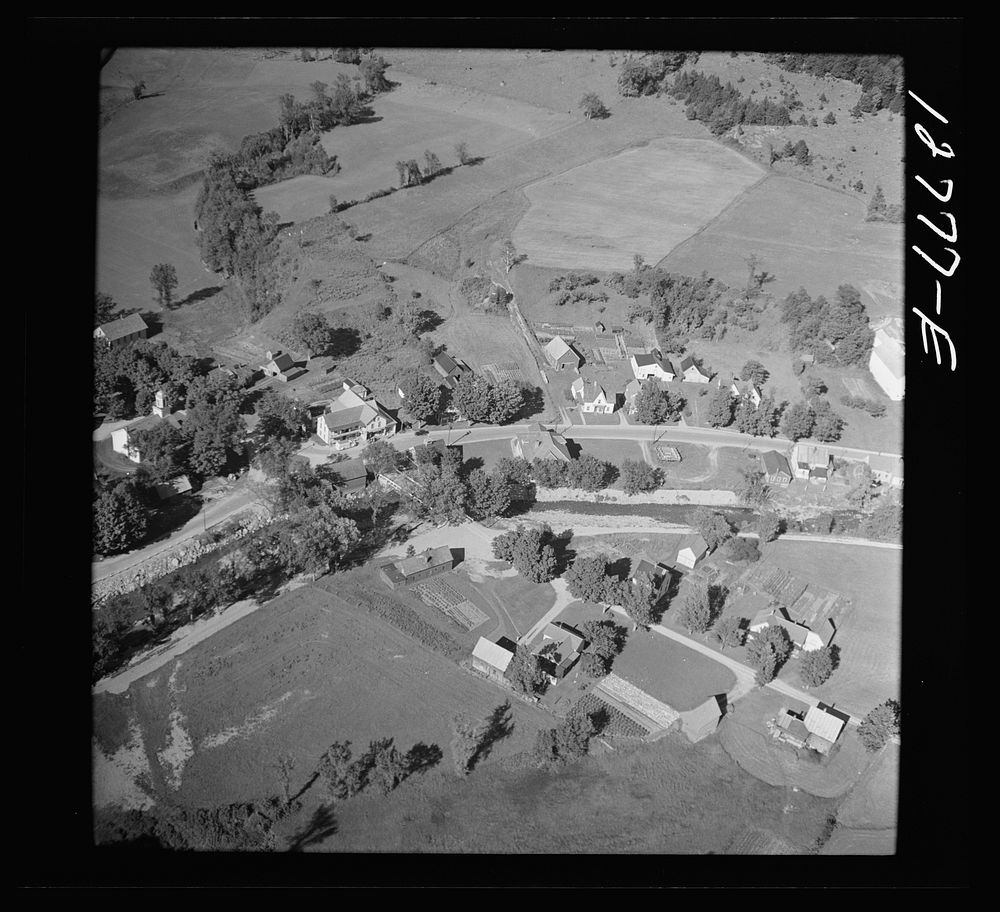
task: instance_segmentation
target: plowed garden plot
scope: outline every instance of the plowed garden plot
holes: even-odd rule
[[[176,798],[183,803],[213,805],[271,795],[279,788],[271,765],[281,753],[289,753],[297,764],[293,780],[304,783],[322,752],[335,740],[349,740],[359,748],[375,737],[393,737],[403,751],[419,741],[440,746],[446,752],[451,736],[450,717],[458,711],[480,719],[502,700],[502,694],[373,616],[343,609],[328,594],[309,586],[280,598],[184,654],[170,683],[161,671],[132,685],[130,692],[149,757],[168,742],[171,713],[183,719],[186,738],[193,750],[183,766]],[[538,728],[551,726],[551,720],[539,710],[518,703],[514,735],[496,748],[497,755],[529,746]],[[162,783],[164,770],[152,779]]]
[[[650,731],[637,721],[629,716],[595,691],[591,691],[583,696],[573,707],[572,714],[581,715],[590,715],[596,713],[606,714],[606,722],[601,731],[602,735],[610,737],[631,738],[645,738]]]
[[[476,606],[443,580],[436,579],[412,585],[411,590],[420,596],[424,603],[441,611],[448,617],[468,631],[478,628],[489,620],[489,616],[481,611]]]
[[[616,674],[679,712],[693,709],[711,696],[726,693],[736,684],[735,678],[728,668],[662,635],[637,631],[630,634],[625,648],[615,661],[614,668]]]
[[[833,642],[840,650],[840,664],[826,683],[809,691],[820,699],[838,705],[858,716],[863,716],[873,707],[887,698],[898,698],[900,686],[901,614],[901,552],[878,548],[780,540],[769,545],[768,559],[816,585],[838,590],[851,600],[853,608],[842,620]],[[794,663],[782,676],[794,683]]]
[[[762,177],[765,171],[717,143],[695,140],[661,139],[537,182],[524,190],[533,205],[514,231],[513,242],[536,265],[609,270],[629,268],[637,251],[653,263],[711,221],[739,194]]]

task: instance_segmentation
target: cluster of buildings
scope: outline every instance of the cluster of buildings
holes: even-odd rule
[[[773,737],[777,740],[797,748],[808,748],[823,754],[827,754],[839,738],[845,726],[851,720],[848,715],[819,701],[818,704],[805,708],[794,709],[782,707],[775,719],[768,721],[768,727]]]

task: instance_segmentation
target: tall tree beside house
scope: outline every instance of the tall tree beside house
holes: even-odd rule
[[[607,591],[606,583],[607,579],[607,559],[605,555],[577,557],[571,566],[563,576],[572,597],[595,603],[602,603]]]
[[[377,439],[368,443],[361,454],[366,466],[374,475],[390,473],[396,470],[400,461],[400,452],[386,440]]]
[[[588,642],[587,651],[581,660],[583,670],[590,677],[602,677],[610,672],[614,659],[623,650],[627,636],[626,628],[610,620],[592,620],[583,623],[581,631]]]
[[[297,401],[270,388],[265,390],[261,397],[256,403],[255,412],[258,418],[256,433],[260,440],[267,443],[278,440],[299,441],[308,434],[310,422],[308,410]]]
[[[156,299],[159,306],[169,308],[173,301],[173,295],[178,283],[175,267],[170,264],[162,263],[154,266],[150,275],[150,280],[156,295]]]
[[[677,620],[691,633],[703,633],[708,630],[712,622],[712,608],[707,586],[699,585],[694,587],[686,597]]]
[[[780,428],[783,435],[794,441],[809,437],[812,433],[815,422],[815,416],[813,411],[806,402],[798,402],[786,409],[781,419]]]
[[[635,400],[636,417],[639,422],[649,425],[656,425],[667,422],[677,421],[683,413],[687,401],[680,393],[663,389],[655,379],[648,379],[642,383],[640,390]]]
[[[740,374],[741,379],[752,382],[759,390],[769,377],[769,373],[766,368],[760,361],[752,359],[745,363],[741,369]]]
[[[136,432],[132,435],[133,441],[142,456],[143,464],[148,467],[152,480],[157,483],[169,480],[183,471],[184,459],[181,450],[185,443],[184,434],[167,422],[162,422],[149,429]]]
[[[873,753],[879,750],[890,740],[900,735],[901,708],[899,701],[888,699],[871,710],[864,718],[858,729],[858,736],[867,751]]]
[[[136,546],[145,536],[147,529],[147,513],[129,484],[119,484],[110,490],[102,493],[94,504],[93,515],[94,526],[93,528],[95,553],[112,554],[127,551]]]
[[[213,404],[203,403],[189,410],[182,430],[190,442],[188,467],[199,475],[205,477],[217,474],[232,456],[242,454],[245,428],[236,405],[228,400]]]
[[[734,402],[730,391],[726,386],[716,389],[710,400],[706,414],[706,419],[711,427],[725,427],[732,423],[734,412]]]
[[[306,350],[313,356],[325,354],[329,348],[333,338],[334,332],[325,316],[318,313],[306,311],[299,311],[292,320],[290,333],[293,339],[298,346]]]
[[[713,633],[720,643],[723,649],[740,646],[746,641],[745,618],[730,615],[720,619],[713,628]]]
[[[505,672],[505,676],[519,693],[533,695],[543,690],[545,683],[545,676],[538,659],[527,645],[519,644]]]
[[[116,309],[117,305],[110,295],[98,292],[95,295],[95,326],[99,326],[112,321],[117,318],[126,315],[123,313],[117,314]]]
[[[829,678],[834,669],[834,660],[832,648],[828,646],[804,653],[800,661],[799,672],[800,677],[807,688],[821,685]]]
[[[723,514],[705,507],[698,507],[688,517],[689,524],[696,529],[710,549],[714,549],[732,537],[734,531]]]
[[[777,410],[773,396],[769,395],[762,398],[759,405],[755,406],[750,396],[743,396],[738,400],[734,415],[734,426],[742,433],[758,437],[770,437],[775,435],[775,416]]]
[[[619,603],[636,626],[648,630],[651,626],[659,621],[662,612],[657,610],[659,598],[649,578],[641,577],[633,581],[624,581],[619,584],[616,595],[611,595],[614,590],[609,589],[605,599],[611,594],[610,603]]]
[[[844,419],[832,410],[829,402],[821,401],[814,406],[814,418],[813,437],[823,442],[833,442],[839,439],[845,423]]]
[[[412,371],[401,379],[398,385],[404,396],[404,408],[413,418],[419,421],[433,422],[439,417],[442,406],[442,391],[439,385],[422,372]]]
[[[757,685],[763,685],[773,680],[781,666],[791,652],[792,644],[787,631],[779,625],[769,625],[750,638],[746,650],[746,658],[749,665],[757,671]]]
[[[644,461],[624,460],[621,466],[621,477],[623,484],[623,490],[626,495],[633,495],[654,490],[663,483],[663,473],[661,469],[653,467]]]

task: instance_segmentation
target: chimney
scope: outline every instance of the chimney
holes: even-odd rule
[[[271,350],[267,350],[266,353],[266,360],[269,361],[273,360],[274,357],[276,353],[272,352]]]

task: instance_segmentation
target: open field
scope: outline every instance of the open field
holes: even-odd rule
[[[633,254],[639,253],[653,263],[716,217],[739,194],[763,176],[764,171],[725,147],[709,141],[663,139],[577,168],[524,188],[532,206],[515,231],[513,241],[535,265],[612,270],[631,268]]]
[[[747,272],[745,258],[754,252],[760,257],[761,267],[776,277],[764,289],[779,300],[803,286],[815,297],[821,294],[831,299],[840,284],[851,284],[860,289],[873,281],[901,284],[903,260],[902,226],[864,222],[865,202],[794,178],[773,175],[751,189],[704,230],[673,249],[658,265],[671,271],[697,276],[703,271],[737,288],[745,286]],[[864,301],[871,317],[881,316],[880,303],[873,299]],[[897,302],[895,309],[884,311],[898,315],[902,304]]]
[[[461,781],[441,766],[408,782],[388,798],[364,797],[336,806],[338,832],[315,849],[319,851],[550,853],[723,853],[750,822],[785,839],[801,852],[814,841],[833,803],[802,793],[786,813],[786,790],[766,785],[737,768],[713,738],[694,746],[679,737],[668,736],[651,745],[617,742],[613,751],[601,750],[582,762],[554,770],[538,769],[529,764],[491,763]]]
[[[788,698],[768,688],[758,688],[733,704],[734,710],[723,718],[719,730],[719,740],[728,753],[743,769],[762,780],[776,786],[795,786],[812,795],[834,799],[848,792],[872,761],[857,737],[856,729],[849,726],[845,728],[831,752],[819,762],[809,756],[811,751],[797,750],[790,745],[774,740],[766,726],[766,721],[775,717],[782,707],[791,705]]]
[[[186,653],[183,658],[132,685],[128,693],[129,715],[140,726],[154,795],[188,804],[218,804],[261,797],[279,790],[272,763],[281,753],[290,753],[297,765],[292,781],[304,784],[321,753],[335,740],[349,740],[359,749],[374,737],[393,737],[402,751],[419,741],[449,750],[451,713],[463,712],[482,717],[502,700],[502,692],[431,653],[394,628],[365,613],[343,609],[319,589],[306,586],[280,598]],[[515,734],[496,748],[497,756],[526,747],[549,719],[541,711],[519,703],[515,708]],[[113,745],[123,740],[121,714],[100,709],[105,696],[97,697],[96,723],[110,727],[109,733],[96,732],[98,740]]]
[[[614,662],[614,673],[680,712],[692,710],[711,696],[728,692],[736,683],[734,675],[724,666],[662,635],[635,631],[629,635],[627,646]]]
[[[844,593],[853,601],[853,609],[844,618],[833,642],[840,650],[840,664],[826,684],[810,689],[819,699],[843,707],[859,717],[887,698],[898,698],[900,686],[901,586],[901,553],[890,550],[796,541],[786,542],[779,541],[769,544],[767,554],[778,565],[818,585]],[[781,677],[798,686],[795,662],[789,662]]]

